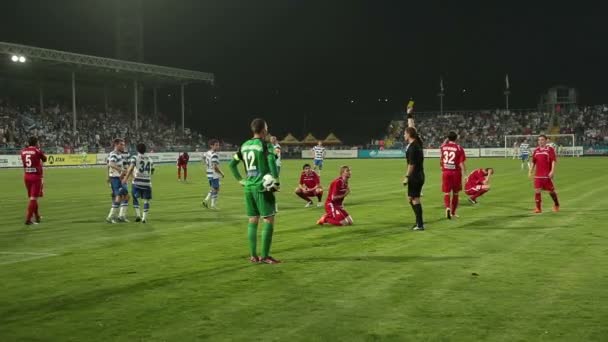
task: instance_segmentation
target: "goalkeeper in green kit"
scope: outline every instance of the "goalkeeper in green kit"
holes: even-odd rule
[[[250,262],[257,263],[276,264],[280,262],[269,255],[273,234],[275,210],[275,198],[274,193],[279,187],[276,159],[273,146],[265,140],[268,133],[268,127],[264,119],[254,119],[251,123],[251,129],[253,133],[253,138],[244,142],[229,165],[231,171],[235,178],[244,186],[245,204],[248,217],[248,236],[250,252]],[[257,252],[257,231],[260,216],[263,218],[262,245],[261,258]],[[241,161],[244,163],[246,175],[244,180],[237,167]]]

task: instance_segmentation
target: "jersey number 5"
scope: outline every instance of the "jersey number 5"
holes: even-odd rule
[[[26,167],[31,167],[32,163],[31,159],[31,155],[26,155],[25,157],[25,161]]]
[[[444,151],[443,154],[443,163],[453,165],[454,163],[455,156],[455,152],[451,151]]]

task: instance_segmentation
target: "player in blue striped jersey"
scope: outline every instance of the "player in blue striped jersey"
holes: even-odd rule
[[[530,146],[526,139],[521,143],[519,147],[519,151],[521,162],[522,162],[521,167],[522,171],[525,168],[529,169],[529,163],[530,149],[529,151]]]
[[[213,139],[208,142],[210,150],[203,154],[203,162],[205,166],[207,178],[209,182],[210,189],[206,197],[202,202],[202,205],[207,208],[213,209],[217,209],[217,204],[220,187],[220,177],[224,178],[224,174],[219,167],[220,163],[219,156],[217,152],[220,147],[219,140]]]
[[[126,207],[120,207],[120,213],[119,208],[121,202],[128,198],[128,191],[126,186],[123,182],[123,176],[125,175],[123,155],[125,147],[125,143],[123,139],[118,138],[113,140],[114,150],[110,152],[107,160],[108,172],[108,180],[112,193],[112,206],[106,221],[109,223],[115,223],[119,221],[123,221],[125,219]]]
[[[318,175],[321,175],[321,171],[323,167],[324,158],[325,158],[326,151],[325,147],[322,146],[322,141],[318,141],[318,145],[312,148],[314,158],[313,162],[314,166],[314,172],[315,170]]]
[[[154,172],[154,164],[151,158],[145,154],[146,150],[146,144],[141,143],[136,146],[138,154],[134,156],[130,159],[129,167],[126,174],[125,179],[127,179],[132,173],[134,176],[132,183],[133,205],[136,212],[136,222],[147,223],[147,217],[150,206],[150,201],[152,198],[152,184],[151,179]],[[139,199],[144,200],[143,209],[143,217],[141,214],[139,204]]]

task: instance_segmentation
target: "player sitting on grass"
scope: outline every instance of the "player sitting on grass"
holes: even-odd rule
[[[138,154],[131,158],[130,165],[124,178],[124,179],[128,179],[133,173],[134,177],[132,183],[133,205],[136,212],[136,222],[146,223],[150,205],[149,201],[152,199],[151,178],[154,172],[154,167],[152,159],[149,156],[145,155],[146,149],[146,144],[141,143],[136,146]],[[143,216],[140,215],[139,200],[140,198],[144,200],[144,205]]]
[[[313,201],[310,199],[313,197],[317,197],[318,201],[317,207],[322,207],[321,203],[323,195],[323,190],[320,184],[320,179],[316,172],[312,170],[311,165],[309,164],[304,164],[303,168],[303,172],[301,173],[299,186],[295,189],[295,194],[307,202],[305,206],[307,208],[313,206]]]
[[[489,184],[490,178],[494,173],[494,168],[481,168],[473,171],[465,178],[465,192],[469,197],[468,199],[471,204],[477,204],[476,199],[484,194],[490,190],[490,186]]]
[[[326,213],[317,221],[318,226],[327,223],[336,226],[345,226],[353,224],[353,220],[349,213],[345,209],[343,205],[344,198],[351,192],[348,183],[351,176],[351,170],[349,166],[342,166],[340,169],[340,176],[331,182],[325,205],[325,209]]]

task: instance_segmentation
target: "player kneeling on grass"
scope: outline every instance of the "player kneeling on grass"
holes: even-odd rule
[[[295,189],[295,194],[307,202],[306,207],[311,207],[313,204],[312,197],[317,197],[318,201],[317,207],[321,207],[321,203],[323,194],[323,190],[320,184],[320,179],[317,173],[313,171],[310,164],[304,164],[303,168],[303,172],[301,173],[299,186]]]
[[[326,213],[317,221],[317,224],[322,225],[326,223],[337,226],[345,226],[353,224],[353,219],[344,208],[343,204],[344,198],[351,192],[348,183],[351,176],[351,170],[349,166],[342,166],[340,169],[340,176],[331,183],[325,205],[325,209]]]
[[[490,178],[494,173],[494,168],[481,168],[473,171],[465,178],[465,193],[469,196],[468,199],[471,204],[477,204],[476,199],[486,193],[490,190],[490,183],[489,185]]]
[[[136,212],[136,222],[147,223],[147,216],[150,206],[149,201],[152,199],[151,178],[154,172],[154,167],[152,159],[149,156],[145,155],[146,149],[146,144],[141,143],[136,146],[138,154],[131,159],[130,164],[124,179],[128,179],[131,174],[135,174],[132,183],[133,205]],[[140,215],[139,199],[144,200],[144,205],[143,216]]]

